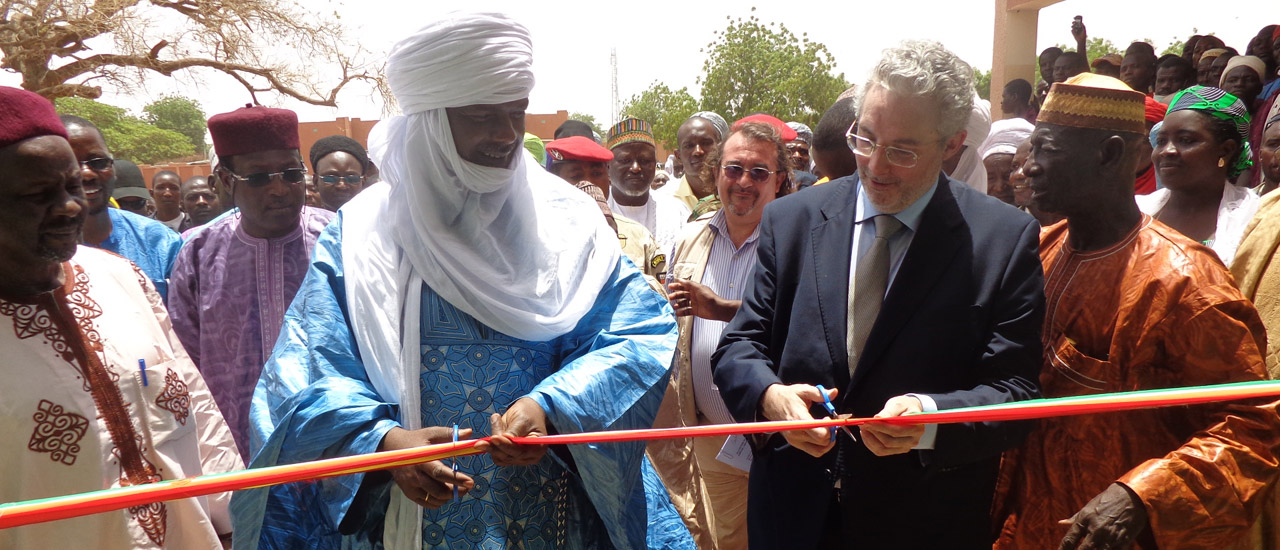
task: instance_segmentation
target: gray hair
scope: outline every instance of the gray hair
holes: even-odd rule
[[[905,41],[898,46],[884,50],[882,58],[872,70],[867,83],[859,89],[857,113],[862,113],[867,90],[877,86],[897,94],[909,96],[930,96],[937,100],[939,112],[939,133],[946,138],[966,128],[975,95],[973,68],[936,41]]]

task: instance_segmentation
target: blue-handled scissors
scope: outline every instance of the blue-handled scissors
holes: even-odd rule
[[[817,385],[816,387],[822,396],[824,401],[823,406],[828,412],[830,418],[837,418],[838,416],[834,406],[829,397],[829,391],[823,385]],[[857,439],[848,427],[843,425],[839,427],[856,443]],[[834,428],[830,428],[831,441],[834,441],[836,437],[836,433]]]
[[[453,486],[453,501],[457,501],[459,498],[458,481],[457,474],[458,470],[456,457],[452,460]],[[452,442],[457,443],[459,439],[459,429],[457,424],[452,425]]]

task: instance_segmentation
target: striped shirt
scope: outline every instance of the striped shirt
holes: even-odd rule
[[[721,297],[728,300],[741,300],[746,282],[757,261],[756,252],[759,234],[759,225],[741,246],[736,248],[730,237],[723,210],[717,212],[709,222],[708,229],[714,233],[713,243],[700,282]],[[713,423],[735,423],[713,381],[711,369],[711,357],[718,345],[722,333],[728,323],[695,317],[693,321],[690,349],[694,395],[697,409]]]

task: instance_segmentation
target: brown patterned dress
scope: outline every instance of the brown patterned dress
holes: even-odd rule
[[[1277,454],[1280,450],[1280,421],[1275,404],[1235,403],[1044,419],[1021,447],[1005,454],[995,508],[1000,550],[1056,548],[1069,527],[1060,525],[1116,480],[1133,489],[1146,505],[1154,538],[1160,548],[1219,548],[1240,538],[1254,521],[1267,488],[1277,477]],[[1082,252],[1071,249],[1065,221],[1043,230],[1040,251],[1046,274],[1045,363],[1040,379],[1044,397],[1053,397],[1258,380],[1266,377],[1262,357],[1266,335],[1254,306],[1239,293],[1229,273],[1210,250],[1146,216],[1121,242],[1103,250]]]

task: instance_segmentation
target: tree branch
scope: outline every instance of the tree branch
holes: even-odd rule
[[[232,76],[252,94],[273,89],[300,101],[319,106],[336,107],[336,96],[344,86],[352,81],[363,80],[378,83],[378,78],[365,72],[353,75],[348,72],[349,68],[344,65],[342,79],[329,92],[327,96],[319,97],[300,91],[281,79],[275,69],[194,57],[166,61],[143,55],[97,54],[65,65],[49,72],[43,80],[44,87],[36,92],[51,98],[73,95],[89,97],[81,94],[86,87],[79,85],[63,85],[66,81],[102,67],[135,67],[170,76],[176,71],[197,67],[211,68]],[[266,88],[255,87],[244,77],[246,73],[266,80],[270,86]],[[95,98],[101,95],[101,89],[93,88]]]

